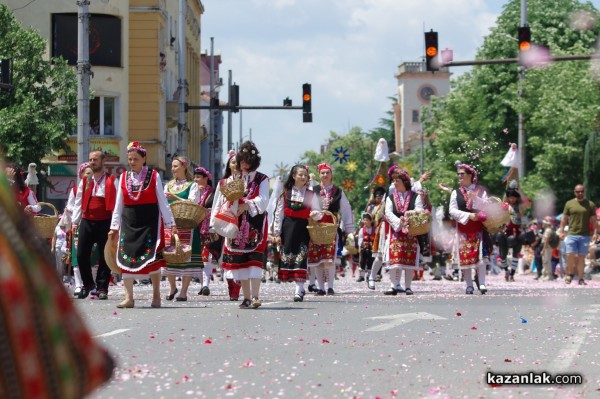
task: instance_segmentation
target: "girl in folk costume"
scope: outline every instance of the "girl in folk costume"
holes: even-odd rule
[[[23,209],[26,214],[31,215],[39,213],[41,211],[41,207],[38,203],[36,196],[33,192],[25,183],[22,170],[17,164],[12,164],[5,168],[6,172],[7,178],[15,194],[19,206]]]
[[[336,216],[339,222],[340,215],[344,226],[344,232],[347,234],[354,232],[354,220],[350,204],[342,189],[333,184],[332,168],[329,164],[323,163],[318,165],[318,169],[321,183],[313,187],[313,191],[317,194],[320,201],[320,206],[322,210],[327,210]],[[327,276],[328,288],[327,295],[334,295],[335,266],[334,262],[337,248],[338,237],[337,236],[331,244],[321,245],[316,244],[311,241],[309,247],[308,267],[315,272],[318,285],[317,295],[321,296],[326,294],[324,282],[325,275]],[[331,216],[325,214],[320,221],[329,223],[333,222]]]
[[[382,187],[377,187],[374,191],[373,208],[367,208],[373,220],[373,226],[375,230],[375,235],[373,240],[372,251],[373,261],[370,273],[368,277],[368,289],[375,290],[375,281],[381,278],[379,273],[383,264],[386,236],[388,229],[388,225],[385,219],[385,206],[386,190]],[[385,257],[387,259],[387,253]]]
[[[74,297],[78,297],[83,287],[83,282],[77,261],[77,254],[78,236],[77,231],[71,231],[68,241],[68,248],[70,252],[70,259],[73,270],[73,274],[75,282],[75,288],[73,293]],[[74,214],[76,195],[79,187],[75,184],[69,192],[67,203],[65,207],[64,214],[67,214],[71,220]],[[78,175],[81,180],[86,179],[91,179],[93,175],[93,171],[89,163],[90,162],[83,162],[78,169]],[[98,257],[98,250],[97,246],[92,255],[91,263],[96,265]]]
[[[225,185],[229,182],[241,178],[241,173],[238,167],[235,150],[230,150],[228,154],[228,161],[225,168],[225,172],[221,181],[217,185],[213,195],[210,215],[209,228],[209,234],[211,238],[211,242],[207,244],[203,250],[202,259],[205,255],[204,250],[208,249],[209,254],[205,256],[207,260],[210,257],[213,264],[217,262],[221,259],[224,242],[224,238],[210,231],[210,225],[214,220],[212,215],[219,209],[215,206],[216,202],[216,198],[220,193],[220,187]],[[235,280],[232,272],[224,269],[222,271],[228,286],[228,290],[230,301],[238,301],[241,287],[239,280]],[[196,256],[192,250],[192,257]]]
[[[208,246],[213,242],[209,232],[210,218],[214,196],[214,192],[212,188],[212,176],[210,172],[201,166],[194,169],[194,181],[198,188],[199,194],[198,204],[207,209],[205,217],[194,230],[194,235],[192,247],[192,261],[200,260],[203,270],[202,287],[198,294],[206,296],[210,295],[209,285],[212,275],[214,267],[217,263],[220,256],[220,249],[217,256],[212,256]]]
[[[162,251],[165,245],[163,227],[172,228],[172,234],[177,234],[174,218],[164,194],[162,183],[157,171],[146,166],[146,150],[137,142],[128,144],[127,151],[128,163],[130,170],[121,175],[115,208],[113,213],[109,235],[113,239],[118,239],[116,255],[116,264],[122,271],[125,290],[125,300],[116,306],[120,308],[134,308],[133,289],[134,278],[145,278],[149,275],[152,282],[153,296],[151,306],[157,308],[161,306],[160,289],[160,268],[166,265],[162,255]]]
[[[478,183],[478,173],[472,166],[465,164],[458,164],[458,175],[459,189],[453,190],[451,195],[449,209],[450,216],[456,221],[456,236],[454,248],[453,260],[458,263],[458,268],[462,270],[467,287],[466,294],[472,295],[474,291],[473,285],[472,268],[478,268],[479,287],[482,294],[486,294],[485,280],[486,272],[485,263],[481,261],[481,251],[484,231],[482,223],[485,219],[485,214],[479,211],[487,202],[487,193]]]
[[[372,224],[373,223],[372,216],[368,213],[364,212],[362,216],[362,226],[360,226],[357,234],[358,246],[360,250],[359,254],[360,278],[363,278],[359,281],[364,281],[365,272],[369,276],[371,272],[373,261],[373,245],[376,231]]]
[[[185,158],[181,156],[174,156],[172,162],[172,170],[173,179],[166,184],[164,190],[165,195],[169,204],[174,202],[183,200],[198,203],[199,199],[199,192],[198,187],[192,180],[190,169],[189,161]],[[187,294],[190,282],[193,277],[201,273],[201,263],[191,260],[183,263],[167,263],[166,272],[170,287],[170,293],[166,296],[166,300],[187,301]],[[178,235],[181,245],[190,245],[192,238],[192,229],[178,228]],[[176,287],[176,277],[181,277],[182,283],[181,293],[175,298],[178,291]],[[172,234],[170,228],[165,228],[165,242],[170,243]]]
[[[223,269],[230,271],[234,279],[241,282],[244,300],[239,307],[245,309],[252,307],[256,309],[262,304],[259,298],[259,293],[268,234],[268,227],[266,211],[269,199],[269,178],[256,170],[260,164],[261,158],[257,149],[253,142],[247,141],[241,145],[236,157],[244,184],[244,196],[237,201],[237,211],[239,231],[235,238],[226,238],[223,250],[222,265]],[[214,225],[214,219],[221,206],[227,201],[220,191],[215,194],[215,201],[211,217],[211,226]]]
[[[422,211],[423,207],[420,195],[411,190],[411,182],[409,174],[394,164],[388,171],[394,186],[394,191],[387,197],[385,205],[385,217],[389,224],[386,246],[388,253],[388,269],[390,273],[391,288],[383,293],[387,295],[397,295],[401,290],[400,286],[401,270],[405,270],[405,295],[413,295],[411,284],[414,271],[420,269],[420,252],[417,238],[408,233],[408,223],[405,215],[412,211]]]
[[[301,165],[295,165],[291,170],[284,185],[284,190],[278,199],[274,215],[273,233],[276,243],[280,245],[281,256],[279,261],[278,276],[281,281],[296,282],[296,287],[294,297],[294,302],[302,302],[305,294],[304,285],[307,275],[308,248],[310,239],[307,228],[309,216],[318,221],[322,217],[317,196],[308,186],[308,167]]]

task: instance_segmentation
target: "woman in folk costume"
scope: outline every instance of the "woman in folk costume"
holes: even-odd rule
[[[240,147],[236,157],[244,185],[244,196],[236,201],[239,232],[235,238],[226,238],[223,250],[222,263],[223,269],[230,271],[234,279],[241,282],[244,299],[240,305],[243,309],[260,307],[262,303],[259,298],[259,293],[268,235],[268,224],[266,211],[269,200],[269,180],[267,176],[257,171],[261,160],[258,150],[253,142],[247,140]],[[215,217],[221,207],[227,200],[220,191],[215,194],[215,200],[211,218],[211,226],[214,226]]]
[[[166,265],[162,252],[165,245],[163,226],[172,229],[172,234],[177,234],[174,218],[164,193],[161,179],[157,171],[146,166],[146,150],[137,142],[131,142],[127,148],[127,156],[130,169],[121,175],[115,207],[111,222],[110,238],[117,239],[116,263],[122,272],[125,289],[125,300],[116,306],[120,308],[134,308],[133,289],[134,278],[150,278],[152,282],[153,294],[151,306],[157,308],[161,306],[160,289],[160,269]]]
[[[198,186],[192,180],[189,162],[185,157],[179,156],[173,157],[171,171],[174,178],[166,184],[164,188],[164,192],[168,202],[170,204],[176,201],[190,201],[198,204],[199,196]],[[166,300],[187,301],[187,296],[189,285],[193,277],[198,276],[201,272],[201,263],[190,259],[189,261],[180,263],[167,263],[166,272],[167,277],[170,287],[170,293],[166,296]],[[190,245],[192,240],[192,229],[178,228],[178,235],[181,245]],[[172,235],[171,229],[165,227],[165,242],[170,244]],[[176,286],[176,277],[181,277],[182,283],[181,291],[177,297],[174,296],[179,292]]]
[[[479,211],[487,202],[487,193],[484,188],[478,185],[478,173],[472,166],[465,164],[457,164],[459,188],[452,191],[449,208],[450,215],[456,222],[456,236],[454,248],[453,260],[458,263],[458,268],[462,270],[467,287],[466,294],[472,295],[474,291],[473,285],[472,268],[478,268],[479,289],[483,295],[488,291],[485,285],[486,267],[481,258],[484,230],[482,223],[485,219],[485,213]]]
[[[385,205],[385,217],[389,224],[386,246],[388,253],[388,267],[391,285],[390,289],[384,292],[385,295],[397,295],[401,290],[400,286],[401,270],[405,270],[405,295],[414,295],[411,286],[414,271],[420,269],[420,253],[418,239],[407,232],[408,224],[406,218],[407,213],[413,211],[423,211],[423,206],[420,195],[411,190],[411,182],[409,174],[395,164],[387,171],[394,185],[394,191],[387,197]]]
[[[301,165],[295,165],[291,170],[285,183],[283,193],[279,196],[274,214],[273,234],[275,238],[275,242],[280,245],[281,257],[279,262],[278,275],[280,280],[284,282],[294,281],[296,285],[294,297],[294,302],[302,302],[305,294],[304,285],[307,275],[308,248],[310,239],[307,228],[308,224],[308,218],[311,217],[315,220],[322,219],[317,195],[308,188],[308,167]]]
[[[77,252],[78,236],[77,231],[73,232],[71,230],[70,238],[68,238],[68,249],[70,253],[70,260],[73,270],[73,274],[75,282],[75,288],[73,293],[74,297],[78,297],[83,287],[83,282],[77,261]],[[78,188],[76,183],[69,192],[69,194],[64,212],[71,219],[73,215],[75,207],[75,201]],[[93,171],[89,162],[83,162],[78,169],[78,175],[80,179],[92,179]],[[92,265],[97,264],[98,254],[98,247],[92,252],[92,259],[91,261]]]
[[[5,168],[7,177],[16,197],[18,205],[23,209],[26,214],[31,215],[37,214],[41,211],[41,207],[38,202],[34,192],[26,185],[23,175],[22,169],[17,164],[12,164]]]
[[[320,178],[320,184],[312,188],[319,198],[320,208],[330,212],[343,222],[344,232],[347,234],[354,232],[354,220],[350,204],[343,190],[333,184],[332,167],[326,163],[318,164],[318,170]],[[322,296],[326,294],[324,280],[326,275],[328,284],[327,295],[334,295],[335,265],[334,263],[336,254],[338,238],[336,237],[331,244],[320,245],[310,242],[309,247],[308,267],[314,270],[317,279],[318,287],[316,295]],[[324,214],[321,222],[329,223],[333,222],[331,216]]]
[[[209,233],[212,241],[203,248],[208,249],[209,255],[213,263],[218,263],[222,256],[224,242],[224,238],[214,233],[210,229],[211,225],[214,221],[213,214],[216,214],[217,208],[215,205],[217,195],[220,195],[220,187],[225,185],[229,182],[241,178],[241,173],[238,167],[236,153],[233,149],[228,152],[228,161],[225,168],[225,172],[222,180],[218,182],[213,197],[209,225]],[[231,271],[221,269],[228,286],[228,293],[231,301],[238,301],[241,288],[239,280],[235,280]],[[203,251],[202,258],[204,258],[204,249]],[[192,256],[195,256],[193,251]]]
[[[202,167],[198,167],[194,169],[194,181],[198,188],[199,194],[198,204],[207,209],[205,217],[193,232],[194,235],[192,247],[192,261],[199,261],[202,266],[203,279],[202,280],[202,287],[198,295],[210,296],[210,291],[209,286],[214,267],[218,262],[220,255],[220,250],[216,257],[212,255],[209,249],[212,239],[209,232],[210,218],[214,196],[214,192],[212,186],[212,175],[209,171]]]

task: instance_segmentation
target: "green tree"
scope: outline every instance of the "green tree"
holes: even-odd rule
[[[436,137],[427,153],[427,166],[434,170],[434,179],[454,181],[454,162],[458,160],[476,165],[482,173],[480,180],[494,194],[500,195],[504,188],[501,180],[506,170],[499,165],[510,143],[517,142],[518,114],[521,110],[525,117],[526,147],[526,175],[522,185],[529,196],[547,187],[554,190],[560,204],[572,196],[572,187],[575,181],[583,181],[583,152],[589,134],[595,127],[594,123],[600,103],[600,92],[591,75],[589,61],[556,62],[544,68],[527,69],[523,98],[519,98],[517,65],[509,64],[480,66],[454,80],[452,92],[446,97],[432,100],[431,117],[424,121],[428,136]],[[558,0],[551,2],[540,0],[528,0],[528,20],[532,34],[532,42],[547,46],[553,55],[590,54],[600,31],[598,25],[586,30],[575,30],[568,22],[576,11],[585,11],[598,18],[598,13],[590,3],[583,4],[575,0]],[[515,58],[517,54],[516,36],[520,18],[520,0],[511,0],[505,7],[496,24],[477,53],[477,59]]]
[[[10,160],[25,165],[32,161],[39,164],[40,158],[54,150],[64,148],[66,138],[76,125],[76,104],[77,86],[75,72],[61,59],[46,60],[43,56],[46,49],[46,42],[39,34],[31,30],[24,29],[11,13],[6,5],[0,4],[0,58],[12,58],[12,80],[14,88],[11,93],[0,93],[0,142],[5,147],[6,157]]]

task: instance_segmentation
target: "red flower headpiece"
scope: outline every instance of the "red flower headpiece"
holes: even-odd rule
[[[201,167],[196,167],[194,170],[194,174],[202,174],[208,177],[209,180],[212,180],[212,176],[210,172],[206,169],[200,166]]]
[[[317,168],[319,172],[324,169],[327,169],[332,170],[331,166],[329,164],[325,163],[322,163],[318,165]]]
[[[81,164],[78,169],[78,176],[82,176],[81,175],[86,168],[90,166],[89,162],[85,162]]]
[[[133,141],[135,142],[130,142],[127,147],[127,152],[136,151],[137,151],[144,154],[145,156],[146,152],[146,149],[142,147],[138,141]]]

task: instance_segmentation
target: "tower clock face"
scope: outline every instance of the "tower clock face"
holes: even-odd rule
[[[420,88],[420,89],[418,94],[421,99],[426,102],[430,102],[431,96],[436,94],[435,91],[434,87],[430,85],[425,85]]]

